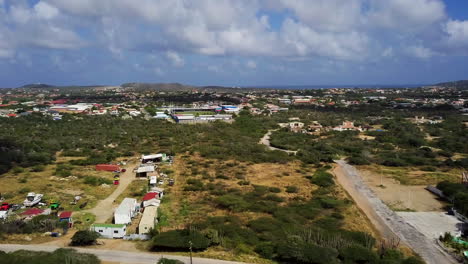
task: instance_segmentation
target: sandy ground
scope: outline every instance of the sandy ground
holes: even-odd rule
[[[392,209],[398,211],[403,211],[405,210],[421,212],[432,212],[430,211],[442,212],[444,205],[441,201],[437,200],[436,197],[425,189],[426,185],[423,186],[419,185],[415,186],[411,185],[402,185],[395,179],[381,175],[377,173],[365,170],[360,170],[360,174],[364,181],[380,199]],[[379,186],[383,184],[383,187]]]
[[[377,196],[367,185],[356,168],[348,164],[343,160],[339,160],[334,171],[338,181],[354,200],[359,208],[367,215],[370,220],[380,232],[384,238],[391,239],[398,237],[406,245],[407,245],[423,258],[426,263],[431,264],[446,264],[457,263],[454,259],[446,253],[436,244],[434,240],[429,238],[393,211],[385,204]]]
[[[454,216],[449,215],[443,212],[398,212],[397,214],[405,219],[406,222],[413,226],[429,238],[434,239],[438,239],[442,235],[447,232],[451,233],[454,236],[459,235],[459,230],[462,226],[463,223]]]
[[[137,165],[137,162],[131,162],[125,166],[126,171],[125,173],[121,173],[120,178],[120,183],[119,185],[112,194],[103,200],[99,201],[97,205],[93,208],[83,212],[90,212],[96,216],[95,223],[104,223],[109,219],[113,217],[114,209],[118,206],[114,202],[121,193],[123,193],[128,186],[132,181],[136,179],[133,170]]]

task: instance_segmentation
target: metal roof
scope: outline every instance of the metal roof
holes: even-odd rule
[[[121,228],[127,226],[123,224],[94,224],[91,226],[96,227],[111,228]]]

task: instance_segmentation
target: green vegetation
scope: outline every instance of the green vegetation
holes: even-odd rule
[[[159,259],[159,260],[157,264],[184,264],[184,262],[177,260],[170,259],[166,258],[163,258]]]
[[[74,246],[85,246],[94,245],[96,242],[97,238],[99,238],[99,233],[93,231],[87,230],[80,230],[82,231],[77,231],[73,236],[71,240],[71,245]]]
[[[16,219],[0,222],[0,238],[4,234],[30,234],[34,232],[38,232],[40,233],[53,231],[58,228],[63,229],[67,228],[67,222],[60,222],[58,216],[48,215],[40,215],[35,217],[31,221],[16,220]]]
[[[445,181],[438,183],[437,188],[441,190],[446,197],[448,197],[448,199],[452,201],[455,208],[459,213],[468,217],[468,186],[464,184],[458,183],[453,183]]]
[[[58,249],[52,253],[44,252],[37,252],[22,250],[10,253],[7,253],[0,251],[0,264],[62,264],[66,263],[81,264],[98,264],[102,262],[94,255],[83,253],[79,253],[73,249]]]

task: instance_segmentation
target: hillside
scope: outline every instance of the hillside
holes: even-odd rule
[[[19,88],[36,89],[38,89],[51,88],[56,86],[45,84],[38,83],[36,84],[27,84],[20,87]]]
[[[468,89],[468,80],[458,80],[460,81],[445,82],[436,84],[437,86],[452,87],[463,90]]]

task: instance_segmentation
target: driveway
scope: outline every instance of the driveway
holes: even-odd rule
[[[96,217],[95,223],[104,223],[113,216],[113,211],[117,205],[114,205],[114,201],[117,199],[120,194],[122,194],[132,181],[136,179],[133,170],[138,164],[135,160],[134,162],[129,163],[125,166],[126,172],[120,174],[120,183],[111,195],[104,199],[99,201],[95,207],[91,209],[85,210],[82,212],[88,212],[94,214]]]

